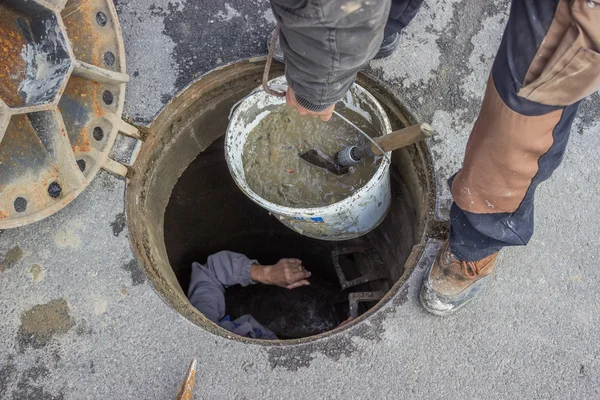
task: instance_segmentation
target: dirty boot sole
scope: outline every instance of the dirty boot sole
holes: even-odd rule
[[[446,316],[454,313],[466,305],[483,290],[486,278],[482,278],[477,281],[461,292],[455,295],[451,296],[444,295],[437,292],[431,287],[430,280],[430,274],[433,267],[433,262],[427,269],[424,276],[419,296],[420,301],[425,310],[435,315],[442,316]]]

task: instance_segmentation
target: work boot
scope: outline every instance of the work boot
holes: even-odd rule
[[[435,315],[444,316],[452,313],[464,306],[482,290],[486,277],[492,273],[498,253],[493,254],[481,260],[473,262],[466,262],[458,259],[452,253],[447,240],[438,253],[435,261],[425,272],[420,293],[420,301],[424,308]]]
[[[377,54],[375,55],[374,59],[380,59],[385,58],[391,55],[397,48],[399,44],[400,40],[400,33],[396,32],[392,34],[384,38],[384,39]]]

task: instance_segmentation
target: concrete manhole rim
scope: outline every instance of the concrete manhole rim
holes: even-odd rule
[[[414,271],[423,253],[428,239],[432,237],[439,237],[439,227],[434,217],[437,195],[431,153],[427,143],[421,143],[408,150],[419,160],[415,173],[423,182],[422,215],[422,224],[418,243],[413,247],[404,266],[404,272],[376,305],[347,325],[319,334],[296,339],[277,340],[273,341],[246,338],[233,334],[207,319],[187,301],[184,293],[174,289],[161,274],[159,266],[171,268],[169,262],[163,260],[154,248],[165,245],[150,233],[145,220],[137,217],[138,211],[147,208],[148,195],[145,191],[147,182],[153,178],[144,172],[158,173],[151,168],[158,158],[154,157],[161,149],[149,150],[154,144],[168,146],[168,141],[174,136],[178,119],[185,110],[200,99],[214,92],[227,83],[251,77],[263,73],[264,58],[255,58],[229,64],[208,72],[192,82],[179,92],[160,112],[145,131],[146,141],[133,168],[132,179],[128,182],[126,198],[127,221],[132,249],[152,287],[167,305],[191,323],[208,332],[237,342],[267,346],[286,346],[312,343],[348,333],[355,327],[376,317],[382,309],[390,305],[404,293],[404,285]],[[375,78],[361,73],[357,80],[363,87],[377,87],[371,93],[380,101],[388,113],[392,112],[403,124],[416,123],[414,116],[389,88]],[[272,76],[282,75],[283,69],[280,65],[272,68]],[[168,129],[172,137],[165,137],[159,133]]]

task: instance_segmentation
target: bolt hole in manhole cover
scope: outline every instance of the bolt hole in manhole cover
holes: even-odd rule
[[[227,312],[232,319],[248,313],[273,331],[285,343],[297,343],[333,334],[346,328],[336,328],[348,315],[369,316],[394,295],[413,270],[429,234],[435,201],[434,183],[429,153],[423,142],[393,153],[391,166],[392,202],[389,214],[376,229],[359,239],[337,242],[316,240],[292,231],[251,201],[239,190],[229,172],[224,156],[224,139],[231,107],[259,85],[265,63],[247,61],[221,68],[202,77],[173,99],[151,124],[148,137],[139,154],[127,192],[127,210],[129,230],[134,250],[157,292],[175,309],[194,323],[214,333],[228,337],[233,335],[208,321],[186,299],[192,261],[204,263],[209,255],[225,249],[240,252],[264,264],[273,263],[283,257],[298,257],[312,273],[310,286],[291,291],[264,285],[228,288],[226,292]],[[372,93],[386,110],[394,129],[415,123],[414,119],[382,85],[365,75],[360,75],[357,82]],[[283,71],[281,64],[272,68],[272,75],[281,75]],[[254,340],[233,336],[239,340]]]
[[[117,17],[112,0],[70,0],[66,1],[2,0],[0,4],[0,229],[10,228],[34,222],[50,215],[63,208],[85,189],[101,168],[125,176],[128,167],[109,159],[109,153],[119,133],[137,137],[137,130],[121,120],[126,82],[124,48]]]

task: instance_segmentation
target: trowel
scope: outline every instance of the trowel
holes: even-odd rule
[[[337,175],[343,175],[349,172],[348,167],[358,163],[363,159],[377,156],[395,150],[399,149],[422,140],[432,137],[433,129],[428,123],[423,123],[410,126],[393,132],[389,134],[373,138],[372,141],[359,146],[351,146],[338,152],[334,157],[330,157],[318,148],[313,149],[298,155],[304,160],[314,165],[325,169]]]

